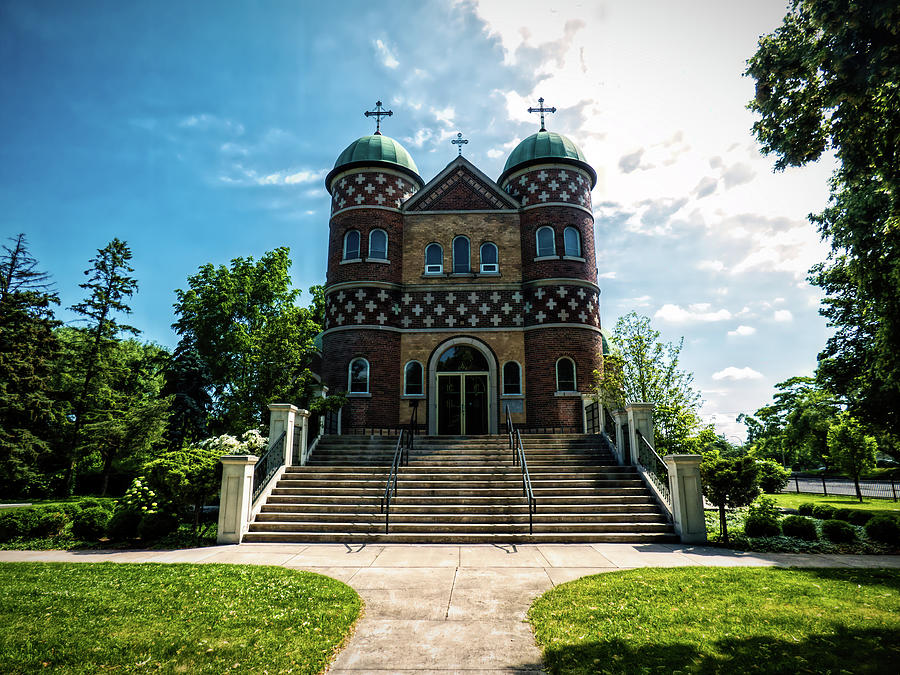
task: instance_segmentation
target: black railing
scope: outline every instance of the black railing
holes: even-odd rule
[[[522,470],[522,476],[523,494],[528,502],[529,522],[529,534],[533,534],[533,515],[536,511],[536,499],[534,495],[520,432],[512,422],[508,405],[506,408],[506,425],[510,449],[513,451],[513,462],[514,466],[520,466]]]
[[[824,496],[830,496],[843,495],[856,497],[856,490],[854,482],[848,479],[839,479],[822,476],[806,476],[797,474],[791,476],[790,480],[781,491],[783,493],[790,492],[812,494],[820,494]],[[866,480],[862,478],[859,482],[860,490],[863,497],[889,499],[897,502],[900,497],[900,483],[891,478],[887,481]]]
[[[284,448],[286,437],[286,430],[281,433],[274,443],[271,443],[266,451],[259,459],[254,469],[253,490],[252,500],[254,503],[259,496],[279,469],[284,465]]]
[[[400,466],[408,465],[409,453],[413,449],[415,432],[417,425],[417,419],[418,405],[414,405],[409,424],[405,428],[401,428],[397,442],[384,494],[381,500],[381,512],[385,514],[385,534],[389,533],[389,524],[391,500],[397,496],[399,472]]]
[[[636,434],[638,439],[638,462],[644,469],[647,475],[667,504],[671,507],[671,498],[669,486],[669,476],[667,467],[664,461],[657,453],[640,431],[636,430]]]
[[[595,401],[585,407],[585,413],[586,432],[590,434],[597,434],[601,431],[600,408],[599,403]]]

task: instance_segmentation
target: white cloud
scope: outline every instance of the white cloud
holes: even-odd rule
[[[312,183],[323,179],[326,173],[324,170],[316,171],[302,170],[296,173],[283,176],[283,182],[286,184]]]
[[[723,177],[726,188],[727,189],[749,182],[755,177],[756,173],[754,169],[748,164],[740,161],[723,172]]]
[[[615,271],[609,271],[611,272],[607,272],[599,274],[598,277],[600,279],[615,279],[617,274]]]
[[[497,149],[491,149],[486,152],[488,157],[492,159],[496,159],[502,157],[506,154],[504,151]]]
[[[728,332],[728,336],[747,336],[752,335],[757,331],[754,327],[743,325],[739,325],[736,329]]]
[[[382,40],[378,39],[375,42],[375,46],[378,53],[382,60],[383,65],[394,70],[399,66],[399,62],[386,44]]]
[[[707,269],[712,271],[719,272],[723,270],[725,266],[724,263],[718,260],[702,260],[695,265],[697,269],[703,270]]]
[[[437,121],[449,126],[455,126],[454,118],[455,116],[455,110],[453,106],[448,106],[442,109],[431,108],[431,112]]]
[[[717,381],[725,379],[732,380],[751,380],[760,379],[764,376],[757,371],[749,367],[739,368],[732,366],[726,368],[713,374],[712,379]]]
[[[773,317],[776,322],[789,322],[793,320],[793,316],[791,312],[785,309],[786,310],[779,310],[775,311]]]
[[[731,319],[732,314],[726,309],[720,309],[715,311],[711,311],[711,306],[707,303],[690,304],[686,310],[677,304],[665,304],[654,314],[653,318],[672,323],[715,322]]]

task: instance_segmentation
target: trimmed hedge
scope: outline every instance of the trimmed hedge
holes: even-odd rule
[[[90,540],[97,540],[104,535],[110,519],[110,513],[100,506],[93,506],[82,510],[73,521],[72,530],[75,535],[83,539]]]
[[[849,522],[855,525],[864,526],[871,520],[873,519],[874,515],[872,512],[864,510],[856,509],[852,513],[849,519]]]
[[[0,542],[6,542],[16,538],[53,536],[59,534],[68,522],[69,518],[63,510],[54,506],[21,508],[4,509],[0,514]]]
[[[142,519],[141,513],[130,510],[118,510],[111,517],[107,525],[107,533],[110,538],[118,541],[132,539],[137,536],[138,527]]]
[[[818,539],[818,534],[814,520],[805,516],[791,515],[784,518],[781,524],[783,535],[788,536],[795,537],[809,541],[814,541]]]
[[[814,504],[807,502],[804,503],[799,505],[797,510],[800,516],[811,516]]]
[[[850,524],[842,520],[830,519],[822,522],[822,532],[825,538],[831,542],[840,543],[851,542],[857,539],[857,533],[854,527]]]
[[[141,539],[145,541],[155,541],[175,531],[178,527],[179,523],[178,519],[171,515],[163,513],[148,513],[143,516],[137,528],[137,532]]]
[[[854,510],[847,508],[836,508],[832,517],[835,519],[850,522]]]
[[[816,518],[822,520],[826,520],[833,519],[835,510],[833,506],[826,504],[814,504],[811,515]]]
[[[896,544],[900,543],[900,523],[894,518],[887,516],[878,516],[871,519],[865,526],[866,535],[873,540],[888,544]]]

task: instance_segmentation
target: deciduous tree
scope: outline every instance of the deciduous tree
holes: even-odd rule
[[[875,454],[878,446],[875,438],[866,434],[864,430],[855,419],[845,413],[840,416],[837,422],[830,427],[827,436],[827,441],[830,453],[836,462],[847,474],[853,478],[857,497],[859,501],[863,501],[859,483],[860,476],[875,467]]]

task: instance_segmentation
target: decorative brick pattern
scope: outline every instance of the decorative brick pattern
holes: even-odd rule
[[[332,184],[332,215],[346,208],[365,206],[378,206],[398,209],[418,188],[411,179],[383,171],[364,170],[341,177]]]
[[[587,173],[572,167],[561,169],[554,168],[550,169],[543,168],[529,171],[510,180],[504,187],[505,191],[520,201],[523,207],[552,202],[561,202],[581,206],[591,211],[591,180]]]
[[[410,211],[492,209],[508,209],[511,207],[495,193],[496,188],[492,188],[478,179],[469,171],[459,168],[437,186],[426,196],[417,200]]]

